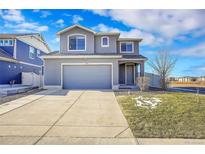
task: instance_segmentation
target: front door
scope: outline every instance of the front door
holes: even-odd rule
[[[133,85],[134,83],[134,66],[132,65],[127,65],[126,68],[127,66],[126,71],[127,69],[126,74],[127,72],[126,77],[127,85]]]

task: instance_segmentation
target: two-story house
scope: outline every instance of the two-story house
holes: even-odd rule
[[[21,84],[21,73],[24,72],[33,72],[37,74],[42,74],[43,60],[39,57],[41,56],[49,53],[50,51],[49,47],[48,46],[41,35],[37,33],[31,33],[33,34],[28,33],[30,34],[0,34],[0,84],[8,84],[12,81],[14,81],[14,84]]]
[[[112,32],[96,32],[92,30],[82,26],[78,25],[73,25],[58,32],[57,34],[60,39],[60,51],[51,53],[44,56],[42,56],[44,60],[44,67],[45,71],[44,78],[44,84],[45,88],[53,87],[67,89],[117,89],[121,86],[128,86],[132,87],[136,85],[136,80],[135,80],[138,75],[138,70],[140,76],[144,76],[144,63],[147,59],[147,58],[139,54],[139,43],[143,40],[136,38],[120,38],[120,33]]]

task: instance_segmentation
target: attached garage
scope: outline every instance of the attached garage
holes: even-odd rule
[[[110,64],[62,64],[62,85],[63,89],[112,89],[112,65]]]

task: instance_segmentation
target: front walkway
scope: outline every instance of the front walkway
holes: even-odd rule
[[[56,90],[47,90],[36,94],[24,97],[8,103],[6,103],[0,106],[0,144],[136,144],[126,120],[123,115],[112,91],[92,91],[88,90],[80,91]]]

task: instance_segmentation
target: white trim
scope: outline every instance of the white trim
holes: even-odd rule
[[[70,30],[76,27],[77,27],[84,30],[92,33],[95,34],[96,32],[92,30],[87,28],[80,25],[74,24],[76,25],[73,25],[69,27],[65,28],[62,30],[58,32],[57,31],[57,35],[61,35],[60,34]]]
[[[41,50],[37,49],[36,52],[37,57],[40,58],[41,52]],[[38,53],[39,51],[39,55]]]
[[[61,87],[63,90],[63,66],[69,65],[73,66],[71,65],[75,66],[86,65],[111,65],[111,81],[112,79],[111,83],[112,89],[115,88],[113,84],[113,79],[114,81],[113,76],[113,63],[61,63]]]
[[[134,53],[134,42],[128,41],[122,41],[124,42],[120,42],[120,53],[129,53],[127,54],[131,53]],[[125,51],[121,51],[121,44],[123,43],[131,43],[132,45],[132,51],[130,52]]]
[[[58,56],[54,56],[44,55],[46,56],[41,56],[41,58],[46,59],[67,59],[65,58],[71,59],[86,58],[94,59],[97,58],[111,59],[114,58],[122,58],[122,55],[111,55],[113,56],[105,55],[66,55]]]
[[[101,47],[109,47],[109,37],[107,36],[102,36],[101,39]],[[103,45],[103,39],[106,38],[107,38],[107,42],[108,44],[107,45]]]
[[[148,59],[146,58],[142,58],[130,59],[123,58],[118,61],[137,61],[135,60],[139,61],[137,60],[143,60],[144,61]]]
[[[43,74],[42,72],[43,79],[42,83],[44,88],[45,84],[45,61],[46,60],[42,59],[43,63],[43,69],[42,70]]]
[[[18,61],[17,60],[4,57],[0,57],[0,60],[10,62],[18,63]]]
[[[73,33],[75,34],[71,34],[67,36],[67,51],[70,52],[75,52],[82,51],[86,51],[86,45],[87,41],[86,37],[88,37],[86,35],[78,33]],[[80,35],[85,37],[85,49],[83,50],[70,50],[69,47],[70,46],[69,43],[69,37],[74,36],[76,35]]]
[[[16,38],[14,41],[14,55],[13,56],[15,60],[17,57],[17,49]]]
[[[35,48],[33,46],[29,46],[29,58],[31,59],[35,59]],[[31,53],[34,54],[34,57],[31,56]],[[31,51],[31,49],[32,49],[32,50]]]
[[[42,65],[37,65],[25,62],[19,61],[17,62],[19,63],[32,66],[37,67],[42,67]]]

